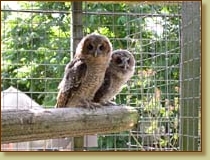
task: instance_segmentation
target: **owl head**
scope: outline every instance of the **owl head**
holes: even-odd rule
[[[76,52],[75,57],[88,59],[88,58],[92,59],[94,58],[107,57],[109,59],[111,58],[112,46],[108,38],[107,37],[96,33],[93,33],[86,36],[81,40],[76,49]]]
[[[130,72],[130,71],[134,70],[135,65],[135,61],[134,57],[129,51],[125,50],[118,49],[120,50],[116,50],[112,52],[110,64],[111,68],[113,68],[118,71],[124,72],[124,73],[128,71]]]

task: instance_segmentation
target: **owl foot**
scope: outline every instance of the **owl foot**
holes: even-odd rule
[[[105,101],[107,102],[102,102],[101,105],[106,106],[112,106],[115,105],[113,106],[117,105],[115,102],[111,101]]]
[[[89,104],[91,109],[101,108],[103,106],[99,103],[91,102]]]
[[[89,101],[83,101],[81,105],[77,106],[80,107],[85,108],[94,109],[102,107],[100,103],[97,103]]]

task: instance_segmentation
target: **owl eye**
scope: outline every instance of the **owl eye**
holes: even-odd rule
[[[119,58],[117,58],[116,61],[117,64],[121,64],[122,62],[123,61]]]
[[[127,61],[128,64],[130,64],[130,57]]]
[[[105,49],[104,48],[104,46],[102,45],[98,48],[101,50]]]
[[[93,49],[93,45],[89,44],[88,44],[87,48],[88,50],[92,50]]]

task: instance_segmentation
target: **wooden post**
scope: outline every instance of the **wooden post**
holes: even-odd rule
[[[1,115],[1,144],[10,143],[29,141],[38,140],[58,138],[71,137],[75,137],[87,135],[96,134],[112,133],[129,130],[137,123],[138,119],[138,114],[137,110],[133,107],[123,106],[103,106],[105,107],[95,109],[75,108],[65,108],[43,109],[34,109],[22,110],[8,109],[2,110]]]
[[[200,60],[201,54],[201,2],[183,2],[182,7],[182,32],[181,52],[181,67],[180,69],[181,75],[180,79],[181,83],[180,111],[180,121],[181,119],[180,128],[180,151],[194,151],[198,150],[199,129],[200,123],[199,119],[201,118],[199,114],[200,112],[199,110],[201,106],[201,59]]]
[[[75,53],[76,48],[78,44],[83,37],[83,28],[82,19],[83,15],[82,10],[82,2],[78,1],[74,1],[76,2],[72,2],[72,10],[71,23],[72,21],[71,26],[71,57],[72,59]]]
[[[71,30],[72,37],[71,40],[71,47],[72,49],[71,55],[72,59],[75,53],[76,48],[81,39],[82,39],[83,35],[82,16],[82,1],[74,1],[76,2],[72,2],[72,14],[71,21],[72,19]],[[83,137],[74,137],[74,139],[72,145],[75,145],[71,147],[75,149],[76,151],[77,147],[79,150],[83,148],[84,142]]]

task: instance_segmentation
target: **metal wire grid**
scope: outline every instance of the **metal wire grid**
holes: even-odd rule
[[[130,50],[134,55],[137,61],[135,74],[125,87],[121,93],[116,97],[116,101],[120,104],[124,104],[137,107],[142,115],[137,127],[130,132],[126,132],[114,134],[108,134],[99,136],[99,145],[101,150],[178,150],[178,141],[177,137],[178,131],[178,121],[177,117],[172,117],[176,115],[176,114],[161,117],[160,110],[165,110],[165,114],[171,114],[168,112],[177,112],[178,108],[179,88],[179,73],[180,39],[180,23],[181,17],[180,10],[180,6],[178,6],[173,15],[160,13],[157,6],[167,7],[172,4],[161,4],[151,5],[151,10],[148,12],[143,11],[144,5],[149,5],[145,3],[132,4],[128,5],[127,10],[121,13],[117,11],[117,4],[113,4],[109,11],[103,11],[103,3],[98,3],[98,8],[95,12],[87,10],[91,7],[87,2],[85,9],[85,20],[92,16],[93,17],[97,17],[100,25],[96,24],[95,28],[99,33],[101,29],[100,27],[105,27],[111,30],[118,37],[111,38],[114,49],[118,49],[121,48]],[[175,31],[176,36],[171,37],[169,32],[167,34],[167,25],[169,25],[171,19],[177,19],[177,27]],[[111,19],[113,23],[109,26],[103,23],[103,18],[105,15]],[[144,37],[145,29],[153,31],[154,38]],[[123,27],[127,36],[121,35],[117,32],[118,27]],[[124,17],[125,23],[119,26],[115,23]],[[145,21],[148,21],[152,19],[157,23],[155,24],[145,25]],[[88,31],[90,23],[85,21],[85,27]],[[145,83],[138,86],[133,89],[132,84]],[[172,77],[174,72],[177,73],[176,78]],[[173,62],[169,59],[176,57]],[[174,125],[175,130],[172,131],[172,125]],[[161,146],[160,143],[166,143]],[[180,4],[175,3],[176,6]],[[150,133],[147,131],[150,129]]]
[[[97,10],[92,11],[94,3],[84,2],[83,7],[83,24],[84,35],[92,31],[96,31],[101,32],[105,29],[109,29],[113,34],[108,35],[115,49],[121,48],[130,50],[134,55],[137,61],[135,74],[122,91],[115,99],[117,103],[133,106],[137,108],[141,117],[138,124],[133,130],[125,132],[112,134],[98,135],[98,147],[86,148],[86,150],[165,150],[179,150],[178,137],[178,126],[179,86],[179,68],[180,46],[180,26],[181,16],[179,3],[170,3],[149,4],[145,3],[125,4],[112,4],[111,10],[104,10],[104,3],[97,2]],[[70,30],[69,26],[69,35],[63,36],[58,34],[54,37],[58,42],[65,41],[67,47],[63,48],[58,46],[56,49],[45,49],[41,50],[44,54],[43,58],[47,58],[44,62],[38,64],[42,69],[43,75],[32,75],[26,78],[27,81],[30,80],[44,81],[43,91],[29,90],[22,90],[31,97],[43,95],[49,95],[55,98],[57,93],[50,83],[58,84],[61,78],[65,64],[69,59],[69,53],[71,53],[69,40]],[[21,14],[27,15],[57,13],[65,13],[69,14],[69,11],[56,11],[49,8],[46,10],[37,10],[31,2],[30,11],[22,11],[8,10],[8,12],[16,12],[18,16]],[[8,79],[12,85],[16,80],[22,80],[22,78],[7,76],[2,79],[2,91],[8,87]],[[9,64],[5,63],[3,58],[2,66],[11,66],[16,67],[21,66],[19,55],[22,51],[18,47],[18,52],[10,51],[16,54],[17,63]],[[159,9],[173,5],[178,6],[172,14],[161,13]],[[23,50],[24,53],[30,54],[30,62],[34,59],[33,55],[38,51],[31,46],[29,50]],[[54,72],[55,68],[59,68],[57,72],[61,76],[53,77],[47,74],[50,70]],[[100,23],[94,25],[89,23],[90,17],[97,18]],[[173,31],[167,32],[169,28],[171,21],[177,21]],[[111,19],[111,24],[104,24],[103,17]],[[124,12],[118,10],[118,5],[126,5]],[[153,37],[145,37],[146,29],[150,31]],[[59,58],[66,56],[66,61],[59,64]],[[44,44],[46,33],[43,33],[42,43]],[[53,63],[49,63],[48,57],[56,61]],[[152,18],[153,24],[145,23],[145,21],[151,21]],[[149,11],[144,10],[145,6],[150,7]],[[115,22],[120,20],[123,22],[120,25]],[[125,32],[121,34],[117,31],[120,29]],[[36,25],[33,21],[30,21],[31,26]],[[5,26],[6,21],[2,21],[2,25]],[[33,70],[33,64],[29,63],[29,65]],[[59,52],[59,56],[52,56]],[[6,51],[2,49],[2,54]],[[44,106],[49,107],[46,103]],[[34,148],[29,147],[32,151]],[[171,36],[171,33],[176,35]],[[14,86],[18,88],[19,86]]]
[[[70,59],[70,44],[69,40],[70,34],[70,22],[55,21],[51,25],[58,27],[57,35],[53,35],[54,41],[50,45],[52,46],[47,46],[45,39],[49,39],[49,35],[50,30],[48,30],[49,24],[46,20],[46,17],[51,15],[56,17],[56,14],[65,14],[69,15],[70,11],[55,11],[51,8],[46,8],[46,10],[38,10],[33,2],[25,2],[29,9],[11,9],[5,8],[2,12],[6,16],[10,14],[14,14],[6,22],[2,19],[1,23],[2,27],[2,36],[6,37],[5,33],[7,34],[11,34],[11,38],[10,40],[17,41],[17,45],[14,44],[12,49],[8,49],[7,47],[5,51],[3,46],[1,49],[2,54],[7,53],[13,54],[13,56],[2,57],[2,63],[1,63],[4,68],[15,68],[16,75],[7,75],[7,73],[3,71],[2,86],[1,84],[2,90],[6,90],[11,85],[19,89],[28,95],[33,99],[39,99],[38,103],[41,104],[42,100],[48,98],[51,102],[50,104],[43,104],[43,107],[52,107],[52,104],[56,102],[57,88],[54,86],[58,85],[61,80],[63,73],[65,65]],[[12,20],[14,27],[20,27],[25,24],[28,28],[28,30],[20,30],[16,33],[13,32],[14,28],[5,28],[6,26],[8,27],[7,23],[11,23]],[[64,33],[67,35],[61,35],[60,28],[64,23],[69,23],[69,27],[67,32]],[[27,21],[20,21],[20,18],[27,17],[34,17],[37,15],[43,15],[42,21],[32,18]],[[37,29],[35,29],[40,27],[42,31],[41,35],[36,35]],[[23,87],[25,82],[30,82],[29,87],[25,88]],[[24,64],[22,63],[26,63],[28,64],[27,68],[23,68]],[[7,43],[9,39],[5,39],[2,43]],[[41,89],[37,90],[37,85],[41,85]],[[64,49],[60,42],[64,42],[65,47]],[[12,58],[12,63],[5,58]],[[59,76],[53,77],[55,71]],[[41,72],[32,72],[38,69]],[[45,31],[42,29],[46,26]],[[31,72],[30,74],[25,73],[27,72]],[[24,47],[26,44],[28,48]],[[24,54],[25,58],[22,58]],[[22,75],[25,74],[25,77]]]
[[[1,30],[2,41],[1,50],[1,70],[2,74],[1,79],[2,80],[1,87],[2,91],[7,90],[7,93],[2,92],[1,95],[3,102],[1,99],[1,109],[14,108],[12,109],[30,108],[34,107],[32,99],[36,100],[35,106],[48,108],[53,106],[56,101],[57,91],[57,87],[62,78],[65,65],[70,59],[70,27],[71,23],[67,17],[69,16],[71,11],[67,6],[66,10],[54,10],[52,4],[54,3],[41,3],[45,6],[45,10],[41,10],[36,6],[35,2],[23,2],[27,9],[17,8],[13,1],[10,8],[6,7],[2,9]],[[56,150],[60,149],[58,145],[53,147],[52,140],[42,140],[40,141],[25,142],[9,144],[2,144],[1,149],[6,151],[11,150],[20,151],[35,150],[39,149]],[[48,16],[52,16],[55,21],[47,22]],[[59,14],[65,15],[62,20],[58,20]],[[12,86],[20,90],[21,93],[13,88],[8,88]],[[40,16],[41,18],[37,20],[36,16]],[[51,38],[50,44],[46,42]],[[9,102],[9,106],[7,102],[12,100],[12,104]],[[27,99],[26,95],[30,97],[31,99]],[[9,100],[7,95],[9,93],[10,95]],[[54,29],[50,27],[54,25]],[[66,28],[60,28],[66,26]],[[19,27],[19,30],[15,29]]]

